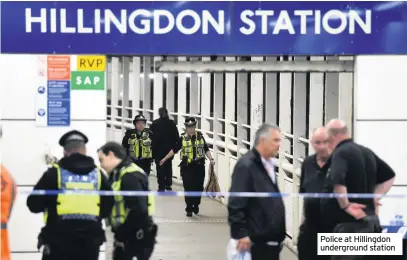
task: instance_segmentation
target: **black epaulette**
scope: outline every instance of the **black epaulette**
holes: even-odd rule
[[[148,128],[146,128],[142,131],[148,133],[149,136],[154,134],[153,133],[149,128]]]
[[[203,138],[203,134],[202,133],[197,131],[196,133],[197,139],[199,139]]]
[[[129,135],[133,134],[134,130],[135,129],[127,129],[125,133],[125,135]]]

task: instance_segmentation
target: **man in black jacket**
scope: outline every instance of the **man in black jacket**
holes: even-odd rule
[[[378,194],[383,195],[387,193],[391,188],[395,178],[395,173],[392,168],[368,148],[353,142],[347,127],[343,121],[336,119],[332,119],[327,125],[330,147],[333,151],[330,161],[330,167],[327,174],[326,183],[326,191],[344,195],[351,193],[357,193]],[[321,201],[324,220],[327,230],[331,232],[338,228],[337,225],[343,223],[363,223],[367,216],[374,216],[377,211],[380,204],[379,199],[355,198],[339,197],[335,199],[326,199]],[[381,232],[377,229],[376,232]]]
[[[154,204],[153,197],[148,196],[129,196],[115,195],[115,203],[111,215],[108,219],[109,224],[111,225],[115,240],[114,245],[113,260],[131,260],[135,256],[139,260],[149,260],[154,249],[157,227],[154,223],[151,216],[154,210]],[[101,165],[109,174],[109,179],[112,183],[113,191],[149,191],[148,177],[142,169],[135,164],[127,157],[125,149],[119,144],[114,142],[108,142],[98,150],[98,154]]]
[[[251,254],[252,260],[279,260],[279,255],[286,232],[285,215],[285,208],[281,197],[263,197],[259,198],[237,197],[230,196],[228,203],[228,207],[229,215],[228,219],[231,232],[231,238],[237,240],[237,250],[242,251],[250,250]],[[272,160],[278,153],[281,140],[281,134],[278,127],[268,124],[263,124],[256,133],[254,147],[241,158],[237,161],[232,177],[232,181],[230,192],[265,192],[276,193],[280,192],[278,187],[277,180]]]
[[[301,169],[301,175],[299,193],[322,193],[324,189],[324,185],[327,172],[329,168],[329,158],[331,154],[331,151],[328,146],[328,137],[327,128],[321,127],[314,130],[311,137],[311,144],[315,154],[309,156],[304,159]],[[324,233],[323,226],[323,220],[321,212],[320,199],[318,198],[305,198],[303,208],[303,216],[298,239],[298,254],[299,260],[329,260],[330,256],[318,255],[318,233]]]
[[[172,190],[172,158],[168,159],[161,167],[159,163],[177,143],[179,137],[179,133],[175,122],[168,117],[168,112],[166,108],[162,107],[158,110],[160,118],[155,120],[154,120],[150,128],[154,135],[153,151],[153,157],[155,161],[157,173],[158,191]]]
[[[43,260],[69,260],[73,259],[84,260],[97,260],[99,256],[99,249],[105,240],[105,234],[101,224],[102,219],[110,215],[113,204],[113,198],[109,196],[97,196],[64,194],[52,195],[33,195],[28,196],[27,205],[30,211],[34,213],[44,212],[45,222],[46,223],[39,236],[39,248],[44,245]],[[64,157],[56,164],[45,172],[34,188],[34,190],[56,190],[85,189],[111,191],[111,187],[107,179],[96,165],[91,157],[86,156],[86,144],[89,140],[84,134],[78,131],[70,131],[61,137],[59,144],[64,147]]]

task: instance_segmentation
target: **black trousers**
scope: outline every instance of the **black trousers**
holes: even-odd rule
[[[139,160],[133,160],[134,163],[138,166],[143,169],[145,173],[149,176],[150,175],[151,167],[151,162],[153,162],[149,159],[143,159]]]
[[[205,164],[189,164],[191,165],[181,167],[181,172],[183,183],[184,190],[188,192],[189,191],[201,192],[204,190],[205,170]],[[194,207],[200,205],[201,201],[201,196],[185,196],[186,210],[188,212],[192,212]]]
[[[298,253],[298,260],[330,260],[330,256],[326,256],[318,255],[318,233],[325,233],[314,223],[309,223],[305,222],[300,226],[298,240],[298,247],[297,245]]]
[[[66,247],[66,245],[55,245],[51,246],[44,246],[46,247],[43,252],[42,260],[99,260],[99,250],[100,246],[95,246],[83,245],[76,248],[71,247]]]
[[[251,259],[254,260],[279,260],[280,251],[280,247],[278,246],[270,246],[266,244],[253,244],[250,249],[251,255]]]
[[[172,160],[167,160],[161,167],[159,164],[160,161],[156,159],[157,180],[158,184],[158,189],[160,190],[164,190],[168,188],[171,188],[172,184],[172,177],[173,173],[172,168]]]
[[[131,260],[134,258],[132,257],[137,257],[137,260],[149,260],[153,252],[154,248],[149,248],[143,249],[139,252],[135,253],[130,251],[129,248],[125,247],[126,248],[119,247],[115,247],[113,253],[113,260]]]

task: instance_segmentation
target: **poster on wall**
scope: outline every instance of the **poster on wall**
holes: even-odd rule
[[[73,111],[78,111],[78,109],[86,109],[79,101],[86,97],[92,91],[97,91],[99,94],[105,90],[106,78],[105,80],[106,60],[106,56],[100,55],[88,56],[66,55],[38,55],[38,82],[35,86],[36,90],[36,125],[40,127],[53,126],[71,126],[72,116]]]
[[[76,71],[72,71],[71,74],[72,90],[105,90],[105,78],[106,60],[106,56],[77,56],[77,66]]]
[[[39,80],[39,84],[35,87],[37,88],[36,109],[36,126],[69,126],[71,122],[71,57],[66,55],[43,55],[38,57],[38,65],[39,70],[38,74]]]

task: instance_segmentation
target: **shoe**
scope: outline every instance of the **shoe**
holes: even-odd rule
[[[197,205],[195,205],[193,209],[194,214],[196,214],[196,216],[199,212],[199,206]]]
[[[165,188],[167,191],[172,191],[172,187],[169,186]]]
[[[188,217],[192,217],[193,213],[192,215],[192,212],[187,212],[186,215]]]
[[[165,189],[158,188],[160,189],[156,190],[159,192],[165,192]]]

